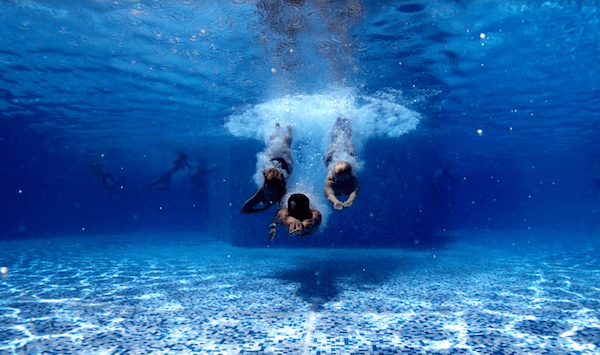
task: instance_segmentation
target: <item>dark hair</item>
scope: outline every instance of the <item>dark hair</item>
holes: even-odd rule
[[[292,194],[288,199],[288,212],[291,216],[301,220],[310,219],[312,215],[311,216],[310,209],[310,203],[309,199],[306,195],[297,193],[299,194]],[[292,209],[292,204],[294,206]]]
[[[274,186],[278,188],[277,200],[279,201],[285,195],[286,191],[286,182],[284,174],[279,170],[272,168],[262,171],[265,179],[265,185],[269,185]]]

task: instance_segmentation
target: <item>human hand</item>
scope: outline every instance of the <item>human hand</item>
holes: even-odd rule
[[[342,202],[338,201],[333,204],[333,205],[336,210],[342,210],[344,205]]]
[[[353,202],[354,201],[348,200],[344,202],[343,205],[344,207],[348,207],[352,206]]]
[[[304,228],[304,227],[301,222],[297,221],[290,223],[289,232],[289,234],[293,236],[296,236],[302,233]]]
[[[269,233],[269,237],[271,241],[273,241],[276,235],[277,230],[276,227],[271,227]]]

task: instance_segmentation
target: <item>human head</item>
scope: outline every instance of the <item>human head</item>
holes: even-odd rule
[[[310,213],[310,202],[308,197],[303,194],[298,193],[296,194],[292,194],[288,199],[288,214],[299,219],[306,219],[304,218],[299,218],[305,216]]]
[[[345,175],[349,177],[352,173],[352,168],[351,164],[345,161],[338,161],[333,168],[333,173],[337,176]]]
[[[264,187],[269,192],[276,195],[278,201],[281,199],[285,193],[286,189],[286,182],[284,174],[279,170],[274,168],[270,168],[263,171],[264,181]]]

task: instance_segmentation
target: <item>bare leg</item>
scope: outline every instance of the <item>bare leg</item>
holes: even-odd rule
[[[286,134],[284,138],[284,143],[287,145],[288,149],[291,147],[292,141],[292,133],[290,125],[289,127],[288,125]]]
[[[279,133],[281,129],[281,127],[279,123],[275,123],[275,126],[269,138],[270,141],[272,141],[276,139],[279,135]]]
[[[352,130],[348,118],[338,117],[331,130],[331,142],[323,157],[327,170],[334,164],[339,160],[339,156],[343,151],[352,157],[357,157],[357,153],[352,141]]]
[[[331,131],[331,137],[332,143],[340,139],[344,139],[346,141],[351,142],[352,134],[352,130],[350,126],[348,118],[338,117]]]

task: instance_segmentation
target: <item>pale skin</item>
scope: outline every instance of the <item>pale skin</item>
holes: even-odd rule
[[[351,165],[346,162],[338,162],[331,170],[328,174],[325,181],[324,192],[326,198],[333,206],[337,210],[341,210],[345,207],[351,207],[359,191],[359,182],[357,177],[354,173]],[[343,194],[348,195],[348,199],[343,202],[336,198]]]
[[[312,209],[310,211],[310,219],[299,220],[289,214],[288,209],[284,208],[278,211],[273,222],[276,225],[283,225],[289,228],[289,235],[294,236],[301,237],[309,234],[316,230],[320,224],[322,219],[321,214],[318,210]],[[276,226],[271,226],[269,233],[270,240],[273,241],[276,234]]]

